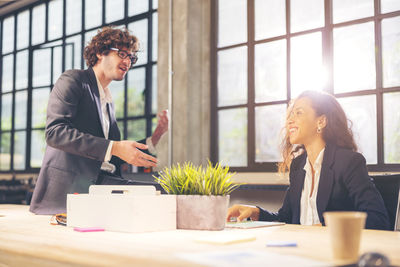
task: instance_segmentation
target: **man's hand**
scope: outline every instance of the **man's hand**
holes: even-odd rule
[[[157,162],[156,158],[145,153],[138,149],[147,149],[147,145],[142,144],[134,141],[114,141],[111,153],[116,156],[120,158],[128,163],[136,166],[151,167],[155,167]]]
[[[158,115],[158,121],[157,126],[151,138],[151,140],[154,146],[156,146],[159,141],[161,137],[168,129],[168,110],[162,110]]]
[[[243,219],[247,219],[249,216],[253,221],[257,221],[259,218],[259,212],[260,212],[258,208],[254,206],[242,205],[235,205],[228,209],[226,221],[229,223],[232,217],[236,217],[237,222],[241,222]]]

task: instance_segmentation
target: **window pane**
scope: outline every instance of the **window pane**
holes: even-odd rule
[[[61,37],[63,32],[63,1],[61,0],[53,0],[49,2],[48,21],[48,39],[51,40]]]
[[[291,97],[293,98],[298,96],[302,92],[306,90],[322,90],[326,82],[326,75],[322,63],[322,41],[320,32],[310,34],[302,35],[291,39]]]
[[[142,119],[138,120],[131,120],[127,122],[128,138],[128,140],[131,140],[138,141],[146,138],[146,121],[145,119]]]
[[[9,170],[10,168],[10,161],[11,155],[10,157],[11,138],[11,134],[9,133],[2,133],[0,136],[1,140],[0,151],[0,170]]]
[[[32,45],[38,44],[44,42],[45,40],[45,26],[46,12],[46,8],[44,4],[43,4],[33,8],[32,15]]]
[[[158,0],[153,0],[152,3],[152,8],[154,9],[158,9]]]
[[[23,89],[28,87],[28,50],[25,50],[18,53],[17,52],[16,59],[16,75],[15,88],[18,89]]]
[[[1,129],[2,131],[7,130],[11,130],[12,122],[12,94],[10,93],[8,94],[6,94],[2,95],[1,100]]]
[[[26,132],[24,131],[19,131],[14,133],[14,169],[17,170],[21,170],[25,169],[25,165],[26,145]]]
[[[50,92],[50,88],[42,88],[40,89],[34,89],[32,92],[32,127],[35,128],[43,128],[45,127],[46,119],[47,106]]]
[[[255,46],[255,96],[256,102],[263,102],[286,99],[287,93],[286,75],[287,71],[286,56],[286,40],[280,40],[261,44]]]
[[[286,14],[285,1],[267,0],[255,0],[255,39],[258,40],[272,37],[286,34]]]
[[[129,1],[128,2],[128,15],[131,16],[143,13],[149,10],[149,1],[137,0],[131,0]]]
[[[65,70],[72,69],[81,69],[81,35],[76,35],[67,39],[66,40],[66,47],[65,51],[66,55],[65,54],[66,65]]]
[[[400,10],[400,1],[396,0],[381,0],[381,11],[382,13],[386,13],[394,11]]]
[[[153,133],[157,126],[158,120],[158,118],[156,117],[154,117],[151,122],[152,122],[152,131],[151,132]]]
[[[157,86],[157,65],[153,65],[152,68],[152,112],[153,114],[157,113],[158,108],[157,103],[157,97],[158,93]]]
[[[374,89],[376,85],[375,54],[374,27],[373,22],[360,24],[336,29],[335,28],[333,33],[334,39],[334,89],[335,93],[339,93],[353,91],[368,89]]]
[[[115,112],[116,118],[123,118],[124,116],[124,102],[125,104],[124,91],[125,86],[124,84],[124,80],[122,81],[112,81],[108,86],[113,97],[114,101]]]
[[[124,140],[126,139],[124,135],[124,125],[123,121],[117,121],[117,124],[121,135],[121,139]]]
[[[53,50],[53,82],[54,84],[62,73],[62,47],[55,47]]]
[[[324,0],[310,0],[306,1],[302,0],[290,0],[291,6],[290,12],[291,20],[290,22],[291,32],[295,32],[302,31],[315,28],[324,27]]]
[[[128,116],[137,116],[144,115],[145,101],[145,89],[146,85],[145,82],[146,72],[144,66],[143,68],[133,69],[128,72],[128,89],[127,94],[128,108],[127,113],[128,111]]]
[[[14,58],[13,54],[10,54],[10,55],[3,57],[2,68],[2,92],[8,92],[13,90],[13,74]]]
[[[102,0],[85,0],[85,7],[91,7],[89,8],[85,8],[85,29],[89,29],[98,26],[102,24]]]
[[[49,86],[51,82],[50,80],[51,62],[51,50],[49,49],[37,49],[39,50],[34,50],[33,55],[33,80],[32,82],[34,87],[43,86]]]
[[[85,46],[86,46],[97,33],[99,29],[96,29],[89,31],[85,33],[84,37],[85,39],[84,38]]]
[[[229,45],[246,42],[247,40],[247,0],[218,0],[218,47],[228,46]]]
[[[20,91],[15,93],[15,119],[14,117],[15,123],[15,129],[26,129],[27,125],[27,92],[25,89],[24,91]]]
[[[247,47],[240,47],[218,52],[218,106],[224,106],[229,105],[242,104],[247,103]]]
[[[349,1],[337,0],[332,0],[333,16],[333,22],[336,23],[372,16],[374,15],[374,0],[353,0]]]
[[[395,163],[400,164],[400,105],[399,107],[400,100],[400,91],[395,93],[384,94],[383,98],[384,116],[384,163]]]
[[[106,0],[106,23],[110,23],[124,18],[124,10],[125,5],[124,0]]]
[[[26,11],[19,13],[17,17],[17,49],[26,48],[29,44],[29,10],[26,10]]]
[[[158,13],[153,13],[152,24],[152,59],[153,61],[157,61],[158,55]]]
[[[368,95],[364,96],[340,98],[338,100],[342,106],[346,114],[348,119],[352,122],[352,128],[354,136],[355,141],[358,146],[358,151],[363,154],[367,161],[367,164],[377,164],[377,122],[376,103],[376,99],[375,95]]]
[[[37,168],[41,167],[44,154],[46,146],[45,137],[45,131],[43,130],[33,130],[31,134],[31,140],[32,138],[31,145],[31,156],[30,163],[31,167],[36,168]]]
[[[14,50],[14,16],[12,16],[5,18],[3,21],[3,26],[2,51],[3,54],[10,52]]]
[[[255,129],[256,135],[255,162],[278,162],[282,160],[281,153],[280,155],[279,145],[282,139],[281,132],[285,124],[286,104],[281,105],[275,105],[259,107],[255,107]]]
[[[238,108],[236,109],[232,109],[222,110],[218,111],[218,129],[219,133],[218,140],[218,149],[219,157],[218,161],[220,161],[222,165],[227,165],[232,167],[236,167],[247,166],[247,108]]]
[[[82,1],[70,0],[66,0],[66,33],[67,35],[75,33],[81,31],[82,21]]]
[[[139,42],[140,46],[138,56],[138,60],[136,64],[138,65],[147,63],[148,39],[147,40],[148,32],[148,22],[147,18],[142,20],[131,23],[128,25],[128,29],[139,39]]]
[[[382,22],[382,38],[383,76],[383,87],[389,87],[396,86],[400,85],[400,21],[400,17],[393,17],[395,18],[384,19]]]

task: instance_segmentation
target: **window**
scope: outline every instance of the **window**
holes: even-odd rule
[[[0,172],[38,172],[41,165],[45,149],[45,133],[46,111],[50,90],[63,71],[70,69],[81,69],[86,68],[82,55],[83,49],[87,43],[102,26],[113,25],[120,27],[127,27],[139,38],[140,44],[139,60],[123,81],[111,83],[110,87],[115,103],[118,124],[123,138],[141,139],[150,135],[155,126],[157,106],[157,15],[158,1],[154,0],[51,0],[49,1],[39,1],[0,18],[0,79]]]
[[[305,90],[324,90],[336,96],[352,122],[352,126],[360,152],[365,156],[370,171],[400,171],[400,107],[397,103],[400,99],[400,1],[388,0],[364,0],[352,1],[330,0],[288,0],[284,1],[268,0],[219,0],[214,2],[212,24],[214,28],[212,60],[215,71],[212,71],[212,161],[219,161],[232,167],[236,171],[276,171],[276,163],[281,160],[279,148],[282,136],[286,109],[289,101]]]

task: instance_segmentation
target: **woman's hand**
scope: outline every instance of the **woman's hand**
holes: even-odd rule
[[[235,205],[228,209],[227,216],[227,222],[230,222],[232,217],[236,217],[236,221],[239,222],[250,217],[252,221],[258,221],[260,212],[259,208],[255,207],[256,206],[242,205]]]

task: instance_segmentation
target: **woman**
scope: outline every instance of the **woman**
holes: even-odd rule
[[[235,205],[228,210],[227,221],[236,216],[238,221],[249,217],[253,220],[272,221],[280,221],[293,224],[314,225],[324,224],[323,212],[328,211],[362,211],[367,212],[366,228],[375,229],[389,229],[388,215],[381,196],[368,175],[365,159],[362,155],[356,152],[357,148],[353,138],[352,130],[348,128],[346,116],[341,106],[334,97],[326,93],[311,91],[304,91],[289,108],[286,123],[286,134],[282,147],[283,161],[279,167],[280,172],[286,172],[289,168],[290,186],[286,194],[283,205],[277,213],[271,213],[259,207],[240,205]]]

